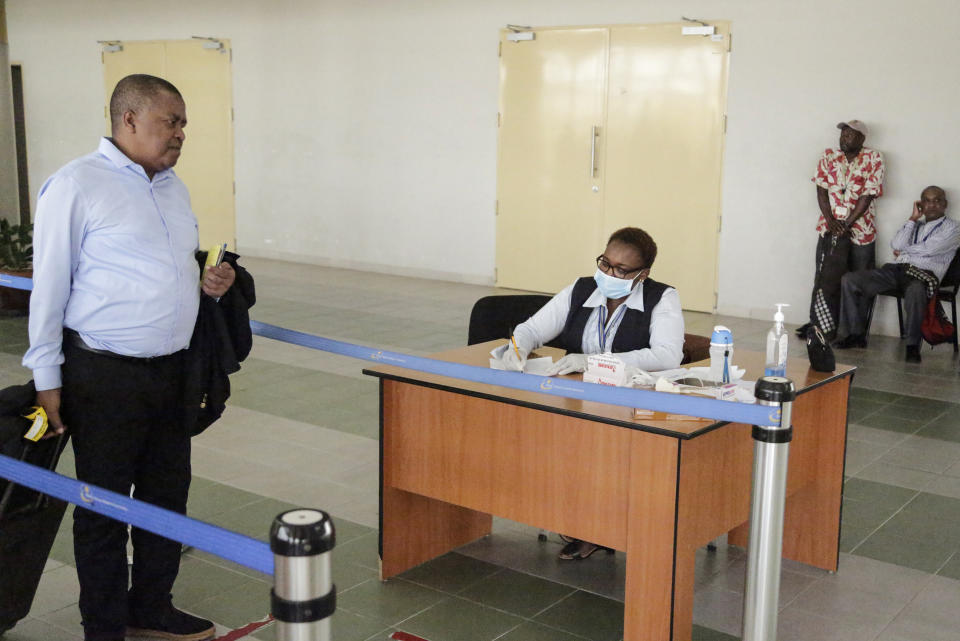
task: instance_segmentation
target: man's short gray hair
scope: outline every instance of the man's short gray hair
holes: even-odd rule
[[[133,74],[125,77],[118,82],[111,96],[110,105],[111,128],[115,134],[121,124],[123,114],[128,111],[136,111],[141,110],[147,106],[160,94],[165,92],[176,96],[182,99],[182,95],[174,85],[166,80],[158,77],[145,74]]]

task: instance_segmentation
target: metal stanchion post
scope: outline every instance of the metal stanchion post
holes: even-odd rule
[[[335,534],[332,520],[325,512],[311,509],[297,509],[278,514],[271,527],[270,544],[275,559],[274,588],[271,593],[271,612],[277,623],[277,641],[329,641],[331,637],[330,619],[336,607],[336,591],[331,579],[330,553],[335,544]]]
[[[784,377],[767,376],[757,382],[755,395],[759,404],[780,408],[780,427],[753,426],[752,434],[755,444],[746,584],[743,615],[743,641],[774,641],[776,637],[782,546],[784,508],[788,462],[789,445],[792,437],[791,408],[796,392],[792,381]]]

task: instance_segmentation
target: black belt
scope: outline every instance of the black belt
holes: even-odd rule
[[[176,352],[172,354],[147,357],[141,357],[118,354],[107,350],[97,349],[90,346],[83,340],[79,333],[72,329],[65,327],[63,331],[64,341],[82,350],[104,356],[120,360],[132,362],[145,363],[156,362],[176,356],[181,352]]]

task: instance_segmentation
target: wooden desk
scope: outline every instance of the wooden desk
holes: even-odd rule
[[[493,514],[626,551],[624,641],[690,640],[692,631],[695,550],[726,531],[732,544],[746,546],[754,445],[749,425],[707,420],[636,420],[627,408],[532,393],[384,366],[363,371],[381,379],[381,452],[380,573],[383,580],[490,533]],[[783,548],[784,557],[832,571],[837,570],[848,395],[854,367],[840,365],[831,375],[812,372],[803,356],[795,356],[786,370],[800,392],[793,406],[794,437],[790,450]],[[437,354],[438,359],[484,366],[496,341]],[[736,364],[746,368],[748,380],[762,375],[762,355],[737,349]]]

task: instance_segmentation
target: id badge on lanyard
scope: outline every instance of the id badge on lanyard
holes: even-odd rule
[[[840,188],[841,202],[846,202],[846,193],[848,188],[851,169],[849,161],[838,164],[837,170],[837,183]],[[839,205],[834,208],[834,217],[838,220],[846,220],[849,214],[849,208],[845,205]]]
[[[617,319],[623,312],[626,305],[622,303],[619,308],[615,311],[608,328],[606,323],[607,311],[605,306],[600,306],[598,317],[598,338],[600,353],[607,353],[610,351],[606,346],[609,335],[609,330],[614,326]]]

